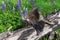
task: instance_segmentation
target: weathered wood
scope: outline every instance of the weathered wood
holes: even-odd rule
[[[2,39],[7,40],[40,40],[38,39],[44,36],[50,32],[53,31],[54,28],[54,30],[60,26],[58,25],[54,25],[52,28],[46,27],[44,29],[40,34],[41,35],[37,36],[36,33],[35,29],[31,28],[33,27],[25,28],[14,31],[12,35],[4,37],[6,34],[7,36],[7,32],[4,36],[2,33],[3,37],[1,40],[4,40]],[[48,30],[48,31],[47,32],[47,30]],[[0,37],[1,37],[1,36],[0,35]]]

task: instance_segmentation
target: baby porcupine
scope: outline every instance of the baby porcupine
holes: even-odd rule
[[[26,21],[31,24],[32,24],[33,28],[36,30],[37,34],[38,36],[39,34],[43,29],[45,24],[51,25],[49,23],[42,20],[39,21],[39,17],[40,17],[37,7],[36,9],[32,11],[32,12],[25,16]]]

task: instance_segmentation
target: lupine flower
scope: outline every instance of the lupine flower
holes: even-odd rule
[[[25,17],[28,13],[27,7],[24,11],[24,15]]]
[[[3,0],[2,2],[2,10],[6,10],[6,3],[5,5]]]
[[[21,5],[21,0],[18,0],[18,3],[15,8],[17,12],[18,9],[19,11],[19,9]]]
[[[20,8],[21,4],[21,0],[18,0],[18,5]]]
[[[34,4],[34,1],[36,0],[31,0],[32,4]]]
[[[31,0],[32,6],[35,7],[34,2],[36,0]]]
[[[17,4],[15,8],[16,10],[16,12],[19,8],[19,7]]]

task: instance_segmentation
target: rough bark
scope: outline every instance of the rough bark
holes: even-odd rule
[[[45,27],[41,33],[40,33],[38,37],[36,34],[35,28],[34,30],[33,27],[29,27],[20,29],[15,31],[11,33],[10,32],[6,32],[2,34],[0,34],[0,40],[38,40],[42,37],[46,35],[54,30],[56,30],[56,28],[59,28],[59,25],[58,24],[54,25],[52,28],[46,27]],[[48,30],[48,31],[47,32],[47,30]],[[11,35],[8,35],[9,34]]]

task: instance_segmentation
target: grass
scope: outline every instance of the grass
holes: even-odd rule
[[[15,6],[16,8],[17,2],[18,4],[17,0],[10,0],[10,2],[12,3],[8,4],[8,0],[4,0],[6,5],[6,10],[4,12],[2,9],[2,0],[0,0],[0,33],[5,32],[8,28],[12,26],[14,28],[10,29],[13,31],[16,30],[20,28],[23,28],[24,26],[24,25],[21,18],[20,11],[19,13],[20,10],[16,11]],[[60,0],[54,0],[55,4],[54,2],[54,6],[52,2],[51,4],[51,0],[35,0],[35,4],[34,2],[35,7],[38,7],[41,13],[45,16],[47,15],[45,14],[50,14],[51,12],[56,11],[60,9]],[[31,6],[33,6],[31,1],[29,0],[23,0],[21,4],[22,5],[21,10],[23,10],[23,11],[26,10],[27,7],[28,12],[31,12],[34,7]],[[13,6],[14,8],[15,13],[13,13],[13,12],[12,8],[13,10]],[[60,29],[56,30],[59,32],[57,33],[60,33]]]

